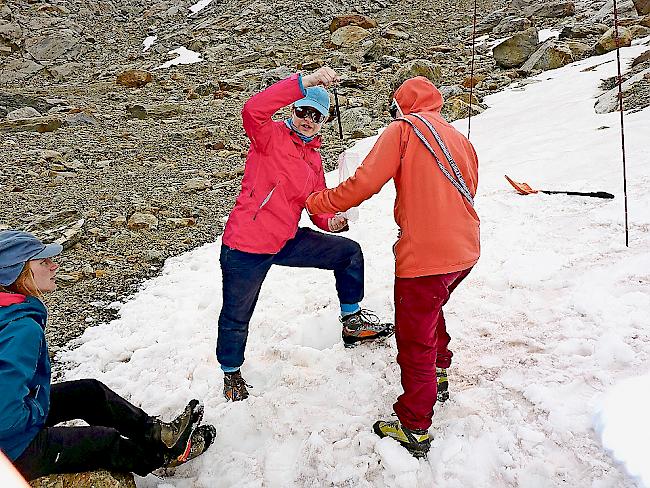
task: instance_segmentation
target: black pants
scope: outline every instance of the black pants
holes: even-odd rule
[[[22,454],[13,462],[24,477],[29,480],[53,473],[71,473],[102,469],[146,475],[163,464],[162,446],[153,440],[153,418],[115,393],[102,383],[92,379],[86,379],[51,384],[50,408],[45,428],[40,431]],[[75,419],[83,420],[91,426],[71,427],[53,427],[58,423]]]
[[[217,358],[220,364],[227,367],[239,367],[243,364],[250,320],[254,311],[264,279],[272,265],[333,270],[340,304],[355,304],[362,300],[364,293],[364,263],[362,251],[357,242],[340,236],[325,234],[306,228],[299,228],[295,237],[288,241],[277,254],[256,254],[244,252],[222,245],[220,259],[223,282],[223,304],[218,323]]]

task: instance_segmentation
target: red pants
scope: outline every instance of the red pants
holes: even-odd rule
[[[450,337],[447,332],[442,308],[447,302],[452,292],[471,270],[471,268],[462,271],[441,275],[436,275],[413,278],[395,278],[396,337],[398,352],[397,361],[401,369],[401,381],[404,392],[394,405],[394,410],[402,424],[410,429],[426,429],[430,427],[437,395],[436,367],[445,368],[450,366],[453,354],[448,348]]]

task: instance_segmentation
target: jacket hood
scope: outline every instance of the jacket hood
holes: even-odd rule
[[[37,322],[44,330],[47,318],[47,311],[43,303],[38,299],[34,297],[24,297],[23,295],[6,293],[0,293],[0,331],[10,322],[24,318],[31,318]]]
[[[422,76],[418,76],[407,80],[397,89],[394,96],[404,114],[423,112],[440,112],[443,105],[443,98],[440,92],[430,80]]]

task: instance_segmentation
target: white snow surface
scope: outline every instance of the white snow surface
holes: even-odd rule
[[[190,7],[190,11],[194,14],[195,14],[203,9],[209,5],[214,0],[200,0],[194,4]]]
[[[647,397],[639,408],[628,408],[636,388],[611,389],[619,382],[649,373],[650,321],[650,165],[650,109],[625,115],[630,232],[630,248],[624,246],[624,202],[618,113],[596,115],[593,108],[600,80],[615,74],[615,52],[538,75],[538,82],[508,89],[485,99],[491,109],[472,119],[471,137],[480,159],[480,181],[476,204],[482,220],[482,258],[445,308],[455,361],[449,371],[451,399],[434,410],[431,452],[427,460],[416,460],[391,439],[380,440],[370,429],[376,418],[391,418],[392,404],[401,391],[394,338],[383,345],[364,345],[351,350],[342,348],[333,275],[326,271],[273,267],[267,278],[251,323],[243,375],[253,387],[248,401],[227,404],[222,396],[222,377],[214,352],[221,293],[219,256],[220,240],[168,260],[161,275],[149,281],[121,309],[116,321],[87,329],[74,348],[60,354],[59,359],[70,362],[67,378],[97,377],[151,414],[171,418],[194,396],[206,404],[205,422],[215,423],[219,434],[213,447],[201,457],[178,468],[172,477],[138,479],[139,487],[485,487],[641,487],[639,458],[647,464],[647,433],[640,448],[629,448],[648,427]],[[381,193],[360,206],[360,218],[346,235],[361,243],[366,260],[366,297],[363,304],[388,320],[393,316],[392,288],[394,265],[391,249],[397,230],[392,213],[394,187],[388,183]],[[616,194],[615,200],[540,194],[520,197],[508,185],[503,174],[541,189],[591,191],[603,190]],[[620,51],[624,62],[648,48],[638,45]],[[602,448],[599,433],[618,461]],[[604,401],[610,389],[618,402]],[[330,172],[328,182],[335,185],[338,174]],[[467,121],[457,121],[458,130],[466,130]]]
[[[192,64],[197,63],[204,60],[201,57],[200,53],[194,52],[182,46],[171,51],[167,54],[176,54],[177,57],[162,64],[154,69],[164,69],[175,65],[186,64]]]
[[[157,36],[153,35],[155,36],[147,36],[143,42],[143,52],[145,52],[154,44],[157,39]]]

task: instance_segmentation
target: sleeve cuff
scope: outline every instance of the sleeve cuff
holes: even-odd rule
[[[300,89],[303,95],[303,97],[307,95],[306,89],[304,88],[302,80],[302,74],[298,74],[297,77]]]

